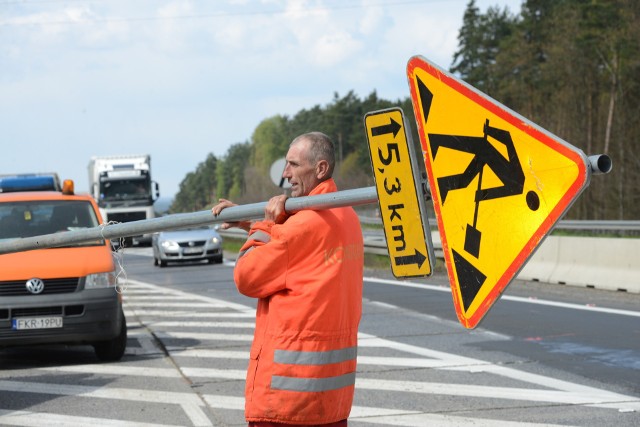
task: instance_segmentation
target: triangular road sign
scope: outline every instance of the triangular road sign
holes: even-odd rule
[[[588,184],[591,175],[587,158],[582,151],[553,135],[421,57],[412,57],[408,64],[407,73],[419,134],[424,152],[427,172],[455,306],[459,320],[467,328],[475,327],[579,194]]]

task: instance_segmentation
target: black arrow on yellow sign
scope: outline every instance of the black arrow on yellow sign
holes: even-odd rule
[[[417,268],[421,268],[422,265],[427,258],[426,256],[416,249],[414,255],[396,256],[395,261],[396,265],[413,265],[413,264],[417,265]]]
[[[402,128],[401,125],[391,118],[389,124],[371,128],[371,132],[373,137],[387,134],[393,133],[394,139],[400,129]]]

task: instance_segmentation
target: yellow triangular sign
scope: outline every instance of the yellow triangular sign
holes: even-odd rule
[[[408,64],[407,72],[420,139],[424,152],[427,172],[455,306],[459,320],[467,328],[475,327],[529,258],[535,249],[589,182],[590,170],[583,152],[541,128],[421,57],[412,57]]]

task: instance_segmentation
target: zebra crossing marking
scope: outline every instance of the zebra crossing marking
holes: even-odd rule
[[[0,391],[56,395],[63,396],[81,396],[81,397],[154,403],[174,404],[181,407],[194,426],[208,426],[212,425],[203,409],[204,403],[197,394],[176,392],[113,387],[108,388],[104,387],[40,382],[0,380]]]
[[[120,420],[57,414],[48,412],[36,412],[20,410],[6,410],[0,409],[0,420],[5,425],[29,427],[40,427],[44,426],[53,427],[84,427],[88,426],[97,427],[170,427],[169,425],[163,424],[133,422]]]
[[[372,372],[357,378],[355,389],[424,395],[443,395],[472,398],[500,399],[559,405],[579,405],[616,410],[623,412],[640,411],[640,399],[527,372],[481,360],[399,342],[360,332],[359,345],[362,349],[377,348],[394,350],[415,357],[370,356],[363,354],[358,357],[358,366],[386,366],[484,373],[511,379],[534,387],[501,387],[482,385],[410,381],[371,378]],[[254,322],[237,321],[255,317],[255,308],[136,281],[128,280],[129,287],[125,293],[125,308],[128,315],[129,337],[139,342],[139,347],[129,346],[126,354],[147,355],[164,353],[154,340],[187,339],[244,343],[246,351],[224,350],[177,346],[174,342],[164,347],[172,358],[188,358],[240,360],[248,358],[248,345],[253,339],[252,333],[216,332],[212,328],[254,329]],[[115,387],[111,388],[51,383],[0,380],[0,392],[16,392],[120,400],[143,403],[160,403],[178,405],[194,426],[213,426],[207,414],[207,409],[242,411],[244,407],[243,387],[238,388],[238,396],[176,392]],[[182,366],[175,361],[175,367],[164,368],[122,364],[90,364],[37,368],[46,372],[65,372],[104,376],[179,379],[185,377],[194,381],[211,379],[244,382],[246,374],[245,369],[223,369]],[[356,427],[362,424],[373,424],[395,426],[437,425],[446,427],[471,424],[482,427],[497,426],[537,427],[541,424],[428,413],[424,411],[354,405],[349,420]],[[0,408],[0,424],[27,426],[53,425],[68,426],[92,425],[110,427],[114,426],[167,427],[163,424],[143,423],[41,412],[16,411]],[[157,307],[167,308],[162,298],[175,304],[176,296],[181,296],[179,306],[171,306],[177,311],[148,309],[145,291],[157,297],[153,304]],[[182,307],[193,307],[194,302],[204,308],[226,310],[217,312],[183,312]],[[205,326],[213,331],[198,332]],[[173,328],[190,328],[196,331],[178,330]],[[176,321],[180,316],[190,321]],[[139,298],[131,298],[130,292]]]
[[[640,410],[640,399],[591,387],[526,372],[476,359],[385,339],[369,334],[361,332],[359,336],[359,347],[387,348],[419,356],[423,358],[372,357],[360,355],[358,359],[358,365],[380,365],[414,367],[493,374],[536,386],[536,388],[502,387],[477,385],[385,380],[361,378],[356,379],[356,387],[370,390],[407,391],[424,394],[434,394],[486,398],[587,405],[597,407],[615,408],[621,411]],[[248,357],[244,352],[190,348],[171,346],[167,348],[174,357],[186,357],[239,359]],[[162,321],[153,323],[154,326],[173,327],[242,327],[244,322],[181,322]],[[214,375],[218,372],[196,368],[185,368],[184,372],[195,377]],[[244,379],[244,372],[240,371],[236,373],[236,379]],[[234,374],[224,369],[226,379]],[[243,311],[252,310],[245,306],[239,305]],[[145,284],[148,289],[154,289],[155,285]],[[174,295],[175,290],[168,290],[170,295]],[[198,300],[202,300],[199,296],[193,295]],[[164,333],[172,334],[171,330]],[[213,300],[217,303],[221,300]]]

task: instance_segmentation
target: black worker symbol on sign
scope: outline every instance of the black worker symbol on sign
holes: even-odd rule
[[[507,197],[519,196],[523,194],[525,177],[510,132],[491,126],[487,118],[483,127],[478,129],[479,136],[465,136],[428,134],[430,149],[434,160],[439,149],[443,147],[472,154],[473,159],[462,173],[439,177],[436,183],[440,192],[442,206],[450,196],[449,192],[469,187],[477,175],[478,181],[474,199],[475,205],[473,224],[468,224],[465,232],[464,251],[479,260],[480,255],[481,232],[477,227],[480,202]],[[486,279],[486,275],[452,246],[451,250],[463,305],[465,310],[469,308]],[[430,110],[434,100],[434,95],[420,78],[415,78],[420,99],[420,107],[425,125],[429,123]],[[498,177],[502,185],[484,189],[482,184],[485,167],[489,168]],[[533,190],[525,195],[526,205],[534,212],[540,205],[540,198]],[[496,147],[505,147],[507,155],[503,155]]]
[[[484,123],[483,136],[465,136],[434,134],[429,134],[429,140],[432,155],[435,161],[438,151],[442,147],[473,154],[473,158],[462,173],[437,178],[437,182],[441,199],[441,205],[445,204],[449,192],[458,189],[467,188],[476,177],[478,177],[477,189],[475,193],[475,207],[473,224],[468,224],[466,230],[464,248],[466,252],[478,258],[480,254],[481,233],[477,227],[479,204],[484,201],[506,197],[521,195],[523,191],[525,178],[510,132],[490,126],[488,119]],[[485,167],[489,168],[498,177],[502,184],[495,187],[483,188],[482,183]],[[526,196],[526,203],[531,210],[537,210],[539,206],[539,196],[531,190]],[[506,149],[507,157],[493,145],[489,139],[503,145]]]

